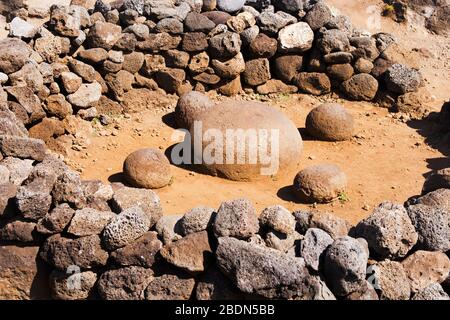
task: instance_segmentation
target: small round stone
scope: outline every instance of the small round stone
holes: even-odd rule
[[[347,178],[345,174],[338,166],[329,164],[324,164],[320,165],[315,165],[304,169],[297,174],[294,180],[293,188],[295,194],[299,200],[308,203],[325,203],[330,202],[338,197],[345,189],[347,185]]]
[[[168,185],[172,177],[170,163],[163,153],[157,149],[151,148],[146,148],[135,151],[128,156],[124,163],[123,172],[127,181],[134,187],[150,189],[154,189],[161,188]]]
[[[340,141],[349,140],[352,138],[354,129],[354,121],[352,116],[342,105],[331,103],[327,103],[319,106],[311,111],[308,115],[306,121],[306,131],[312,136],[321,140],[332,141]]]

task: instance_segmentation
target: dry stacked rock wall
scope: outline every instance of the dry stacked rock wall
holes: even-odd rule
[[[276,11],[265,1],[251,1],[258,9],[242,8],[243,1],[217,1],[218,11],[211,11],[216,1],[139,1],[135,0],[109,6],[97,0],[94,11],[88,11],[82,6],[52,7],[49,25],[36,29],[16,18],[11,25],[11,38],[0,40],[0,153],[0,292],[2,298],[37,298],[36,285],[44,289],[46,282],[52,298],[60,299],[244,299],[248,298],[313,299],[448,299],[450,262],[448,255],[450,247],[448,169],[437,172],[426,182],[422,196],[412,199],[406,205],[383,203],[366,219],[353,228],[345,221],[325,213],[301,211],[292,213],[280,206],[267,207],[258,218],[252,203],[245,199],[226,201],[218,208],[195,208],[181,216],[163,216],[159,198],[153,191],[94,181],[84,181],[59,158],[48,152],[49,140],[68,132],[76,134],[74,115],[90,118],[106,103],[108,112],[131,91],[146,92],[160,87],[169,92],[181,93],[185,90],[215,88],[225,93],[235,93],[242,83],[258,90],[294,91],[298,89],[318,95],[337,87],[356,99],[371,99],[383,87],[389,88],[394,96],[416,90],[420,83],[420,73],[387,59],[392,38],[388,35],[367,36],[355,34],[345,17],[334,17],[323,3],[284,0],[278,2]],[[448,108],[444,107],[441,114],[442,125],[448,124]],[[32,138],[40,131],[40,139]]]

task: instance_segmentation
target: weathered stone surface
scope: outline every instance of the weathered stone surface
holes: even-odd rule
[[[332,18],[332,13],[330,9],[326,3],[321,1],[319,1],[309,10],[304,18],[306,22],[314,31],[318,30],[326,25]]]
[[[211,64],[216,74],[223,78],[228,78],[232,79],[238,76],[245,71],[245,62],[242,53],[238,53],[237,55],[230,59],[225,61],[217,59],[212,59]]]
[[[402,205],[398,205],[388,202],[384,202],[377,207],[369,217],[361,221],[356,227],[355,231],[356,235],[367,240],[372,253],[382,259],[387,258],[399,258],[404,257],[417,242],[418,236],[405,209]]]
[[[260,246],[256,246],[244,241],[233,238],[224,237],[219,239],[219,244],[216,252],[217,264],[221,271],[242,291],[246,293],[255,293],[263,296],[267,298],[302,299],[313,299],[317,290],[317,280],[310,276],[305,266],[303,259],[293,258],[278,251]]]
[[[54,267],[62,271],[66,271],[70,266],[77,266],[83,270],[99,267],[106,265],[108,257],[108,253],[102,249],[99,236],[95,235],[73,239],[65,238],[58,234],[48,237],[41,248],[40,256],[45,261]]]
[[[449,211],[442,207],[436,206],[429,206],[421,204],[418,204],[407,207],[408,214],[418,234],[418,240],[417,244],[420,249],[431,251],[436,251],[447,252],[450,248],[450,211]]]
[[[281,56],[275,59],[275,72],[277,77],[286,83],[290,83],[295,76],[301,71],[303,64],[303,57],[298,55],[284,55],[286,56]]]
[[[211,108],[214,104],[207,96],[201,93],[194,91],[192,91],[181,96],[178,101],[175,111],[176,122],[181,128],[190,129],[194,122],[199,119],[200,114]]]
[[[420,292],[431,284],[436,283],[442,283],[448,276],[450,269],[450,260],[444,253],[423,251],[419,250],[412,254],[402,261],[402,264],[410,283],[412,293]]]
[[[184,214],[179,223],[180,232],[185,236],[194,233],[206,230],[211,227],[216,215],[214,209],[201,206],[195,208]]]
[[[222,203],[217,213],[213,226],[215,235],[218,237],[226,237],[228,236],[245,239],[250,237],[259,231],[259,225],[255,210],[252,203],[246,199],[239,199],[232,201],[227,201]]]
[[[144,300],[144,291],[153,279],[153,270],[135,266],[134,266],[119,269],[106,271],[99,278],[97,286],[101,298],[105,300]]]
[[[14,113],[8,110],[0,110],[0,135],[9,135],[20,136],[24,137],[28,135],[27,131],[25,127],[22,122],[18,119]]]
[[[208,269],[199,279],[197,284],[196,291],[195,295],[197,300],[237,300],[242,299],[245,295],[236,288],[233,284],[217,267],[213,266]]]
[[[9,78],[12,86],[23,87],[27,87],[36,93],[41,92],[44,88],[44,80],[40,70],[39,69],[39,65],[35,62],[30,60],[26,62],[22,68],[18,71],[9,75]]]
[[[81,300],[88,299],[94,292],[95,285],[97,280],[97,274],[91,271],[87,271],[78,273],[71,274],[65,271],[53,270],[49,277],[49,281],[51,292],[52,298],[60,300]]]
[[[256,59],[250,60],[245,63],[245,70],[243,74],[244,79],[247,84],[251,86],[257,86],[266,83],[271,77],[269,60],[264,58],[259,58],[261,59]]]
[[[45,143],[41,140],[30,138],[20,137],[14,136],[2,135],[0,138],[0,149],[4,156],[9,156],[16,157],[24,159],[31,159],[39,161],[43,160],[46,154],[46,148]]]
[[[308,24],[304,22],[300,22],[287,26],[280,30],[278,37],[278,43],[279,49],[283,52],[296,52],[301,53],[307,51],[312,48],[313,43],[314,39],[314,33]]]
[[[295,227],[296,223],[295,218],[287,209],[279,205],[275,205],[264,209],[259,217],[259,222],[262,228],[266,228],[270,230],[274,230],[281,233],[286,234],[291,234],[295,232]]]
[[[154,52],[163,51],[169,50],[177,48],[181,41],[181,37],[175,36],[171,36],[170,34],[163,32],[164,33],[151,34],[143,41],[137,43],[136,47],[141,50],[146,51]]]
[[[19,187],[25,180],[29,175],[33,169],[33,164],[34,160],[30,159],[22,159],[11,157],[7,157],[1,161],[1,165],[5,166],[10,172],[9,182]]]
[[[74,93],[67,96],[67,100],[73,105],[79,108],[84,109],[89,108],[99,101],[102,93],[102,87],[98,82],[94,82],[90,84],[82,84],[78,90]]]
[[[59,175],[56,181],[52,192],[53,202],[56,204],[63,203],[65,202],[71,204],[75,207],[80,208],[85,204],[85,199],[82,187],[81,179],[80,174],[76,172],[71,170],[67,170],[60,175]]]
[[[205,230],[200,232],[191,234],[179,240],[166,245],[160,251],[161,256],[168,262],[189,272],[195,273],[204,271],[210,262],[212,251],[208,238],[208,234]]]
[[[86,209],[77,210],[74,215],[72,219],[68,228],[67,232],[78,237],[100,234],[108,223],[117,215],[113,213],[106,211],[99,211],[94,209],[88,208],[84,208]]]
[[[63,119],[72,114],[73,112],[71,104],[65,99],[64,95],[60,94],[54,94],[56,95],[51,95],[47,98],[45,106],[45,109],[49,115],[58,117],[59,119]]]
[[[37,259],[39,247],[31,246],[24,247],[12,246],[0,246],[0,299],[7,300],[50,299],[48,287],[48,275],[49,271],[47,267],[43,264],[41,260]]]
[[[22,106],[26,111],[29,117],[29,122],[33,123],[45,117],[45,113],[41,105],[40,99],[33,92],[30,88],[26,87],[6,87],[5,90],[17,100]]]
[[[242,41],[241,40],[239,34],[231,32],[226,32],[215,36],[209,39],[209,47],[208,49],[210,54],[213,58],[228,59],[233,57],[237,55],[241,50]]]
[[[440,284],[436,283],[432,284],[429,285],[429,286],[417,293],[412,297],[412,300],[450,300],[450,296],[446,293]]]
[[[17,186],[11,183],[2,183],[4,184],[0,184],[0,217],[12,214],[14,206],[13,207],[14,200],[15,195],[16,197],[17,190]]]
[[[422,77],[419,71],[412,69],[400,64],[393,64],[386,72],[385,79],[388,89],[396,93],[403,94],[408,92],[412,92],[417,91],[422,81]]]
[[[56,207],[51,211],[45,215],[42,219],[37,222],[36,228],[37,232],[47,235],[50,235],[63,232],[63,231],[69,224],[75,212],[68,204],[61,204]]]
[[[299,200],[309,203],[326,203],[335,199],[343,192],[344,192],[347,185],[347,178],[344,172],[342,172],[340,168],[335,165],[324,164],[322,165],[317,165],[308,167],[299,172],[294,179],[293,188],[295,194]]]
[[[300,91],[311,94],[316,95],[322,95],[331,92],[331,84],[330,80],[327,75],[323,73],[307,72],[299,72],[293,79],[293,83],[298,86]]]
[[[143,267],[148,268],[152,267],[155,262],[156,255],[162,247],[162,243],[158,240],[156,232],[147,232],[141,237],[137,239],[132,243],[114,251],[111,254],[111,260],[115,263],[121,266],[139,266]]]
[[[169,215],[167,216],[162,216],[156,224],[155,229],[162,240],[164,244],[168,244],[174,241],[176,241],[182,238],[180,227],[180,223],[181,215]]]
[[[299,90],[296,86],[292,85],[288,85],[283,82],[280,80],[274,79],[270,79],[272,80],[268,80],[265,84],[259,85],[256,89],[256,91],[260,94],[266,95],[274,93],[275,94],[290,94],[295,93]]]
[[[320,51],[324,54],[328,54],[334,52],[338,52],[342,51],[344,52],[348,51],[350,47],[350,43],[347,35],[344,31],[337,29],[332,29],[330,30],[326,30],[318,40],[318,46]]]
[[[434,206],[442,208],[448,211],[450,211],[450,188],[448,189],[438,189],[425,195],[421,197],[417,200],[418,204],[421,204],[429,206]]]
[[[150,189],[157,189],[168,185],[172,178],[169,160],[166,157],[160,150],[153,148],[147,148],[138,150],[130,154],[126,159],[123,166],[123,172],[128,182],[135,187]]]
[[[126,209],[116,216],[112,218],[110,222],[105,227],[102,234],[103,243],[110,251],[126,246],[142,236],[150,229],[150,220],[147,214],[136,204],[137,206]]]
[[[350,98],[356,100],[364,100],[368,101],[372,100],[375,96],[378,90],[378,82],[375,78],[368,74],[357,74],[352,77],[348,80],[342,83],[341,88],[344,94],[345,94]]]
[[[367,243],[363,240],[356,239],[347,236],[335,240],[326,252],[324,262],[324,273],[327,283],[334,294],[338,296],[343,296],[361,290],[362,287],[366,285],[365,277],[366,275],[366,267],[369,255],[369,251],[367,247]]]
[[[19,39],[15,38],[7,38],[0,40],[0,71],[9,74],[15,72],[19,70],[23,67],[31,53],[31,48],[23,41]]]
[[[422,190],[422,194],[424,195],[438,189],[450,189],[450,168],[443,168],[445,169],[438,170],[431,173],[427,178],[425,182]]]
[[[207,112],[203,113],[199,119],[202,123],[202,137],[199,130],[190,133],[193,138],[191,142],[193,147],[197,139],[202,139],[202,152],[207,150],[206,157],[200,158],[201,154],[194,149],[194,155],[198,160],[208,158],[200,168],[213,175],[218,175],[232,180],[243,181],[262,179],[269,175],[277,175],[292,171],[298,162],[302,147],[302,141],[297,129],[293,123],[280,112],[264,104],[253,102],[246,102],[230,101],[216,105]],[[251,152],[238,152],[239,161],[234,160],[232,164],[226,163],[230,158],[226,151],[226,147],[218,146],[218,151],[213,155],[206,148],[211,148],[211,138],[203,139],[203,135],[211,128],[220,130],[221,134],[226,138],[226,130],[238,130],[266,130],[270,132],[279,131],[279,152],[276,156],[279,161],[274,161],[270,167],[257,159],[250,160],[252,152],[263,152],[268,153],[270,142],[275,136],[267,139],[258,145],[248,142],[246,137],[245,147],[241,150],[251,150]],[[233,141],[243,139],[242,135],[226,139]],[[255,119],[253,122],[248,119]]]
[[[326,250],[334,241],[332,237],[327,233],[320,229],[315,228],[311,228],[306,231],[303,241],[301,239],[300,250],[300,256],[304,259],[307,266],[316,271],[323,267],[322,263],[325,255]]]
[[[13,220],[6,221],[0,224],[0,240],[7,242],[17,242],[27,244],[38,242],[38,238],[35,231],[36,223],[13,219]]]
[[[321,140],[332,141],[340,141],[349,140],[352,138],[354,130],[354,121],[352,116],[341,104],[335,104],[327,103],[315,108],[308,114],[306,121],[306,131],[312,136]]]
[[[380,293],[380,300],[408,300],[410,297],[410,285],[407,276],[403,267],[399,262],[386,260],[377,263],[372,267],[373,273],[373,278],[373,284]]]

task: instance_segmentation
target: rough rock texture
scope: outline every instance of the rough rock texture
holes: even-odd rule
[[[151,227],[159,220],[162,215],[162,210],[159,197],[153,191],[149,190],[125,187],[121,187],[115,191],[111,201],[112,203],[112,207],[115,212],[119,213],[129,208],[137,206],[141,208],[148,217],[150,221],[148,226]]]
[[[246,199],[238,199],[236,200],[223,202],[219,208],[216,215],[213,227],[215,235],[218,237],[225,237],[229,236],[244,239],[249,238],[259,231],[259,226],[258,219],[256,215],[255,209],[250,201]]]
[[[450,300],[450,296],[444,291],[441,285],[437,283],[433,283],[413,296],[412,300]]]
[[[86,209],[77,210],[74,215],[67,230],[67,232],[73,235],[81,237],[82,236],[87,236],[91,235],[100,234],[108,223],[117,215],[112,212],[104,211],[99,211],[94,209],[88,208],[84,208]]]
[[[219,239],[219,244],[216,252],[217,264],[221,271],[225,273],[240,290],[246,293],[256,293],[268,298],[309,299],[313,299],[318,289],[318,285],[317,280],[311,277],[308,272],[302,259],[294,258],[287,256],[276,250],[253,245],[244,241],[233,238],[225,237]]]
[[[201,93],[194,91],[192,91],[183,95],[182,95],[178,101],[175,111],[176,122],[181,128],[190,129],[194,121],[198,119],[200,114],[205,111],[212,107],[214,104],[207,96]]]
[[[380,293],[380,299],[385,300],[408,300],[410,297],[410,285],[407,276],[403,267],[399,262],[386,260],[381,262],[377,263],[373,266],[373,284]]]
[[[52,298],[60,300],[81,300],[89,298],[95,290],[95,286],[97,279],[97,274],[91,271],[80,272],[80,273],[69,274],[65,271],[53,270],[49,277],[49,281],[51,290]]]
[[[59,270],[65,270],[69,267],[75,265],[82,269],[89,269],[106,265],[108,257],[108,253],[101,248],[100,238],[96,235],[88,236],[75,239],[71,239],[63,237],[59,234],[57,234],[47,238],[41,249],[40,255],[42,259]]]
[[[338,296],[343,296],[359,290],[365,285],[366,267],[369,254],[366,242],[346,236],[335,240],[328,250],[326,251],[324,263],[324,273],[327,283],[334,294]]]
[[[191,234],[177,241],[171,243],[163,247],[160,252],[161,256],[168,262],[191,273],[203,272],[210,261],[212,252],[208,238],[208,234],[205,230],[200,232]]]
[[[354,130],[354,123],[352,115],[346,111],[344,107],[338,104],[331,104],[327,103],[313,109],[308,115],[306,121],[306,131],[312,136],[321,140],[332,141],[340,141],[349,140],[352,138]]]
[[[145,300],[189,300],[193,293],[195,285],[196,284],[195,279],[184,276],[184,277],[179,276],[175,274],[165,274],[159,277],[155,277],[148,286],[145,291]]]
[[[377,207],[369,217],[361,221],[356,227],[355,231],[356,235],[367,240],[369,247],[374,254],[381,259],[388,258],[403,258],[416,243],[418,239],[418,235],[404,207],[399,205],[388,202],[384,202]]]
[[[49,270],[38,258],[39,247],[31,246],[26,247],[10,246],[0,246],[0,299],[4,300],[8,299],[13,300],[44,299],[50,298],[50,295],[47,282]]]
[[[144,300],[144,291],[153,279],[153,270],[135,266],[129,267],[113,270],[105,271],[100,277],[97,285],[99,294],[102,299],[109,300]]]
[[[149,218],[140,207],[136,206],[127,209],[123,211],[118,215],[112,218],[110,222],[105,227],[102,236],[104,245],[111,251],[125,246],[136,240],[149,230],[150,226],[150,222]]]
[[[332,237],[327,233],[320,229],[314,228],[310,228],[306,233],[303,240],[301,240],[300,252],[300,256],[305,260],[306,265],[316,271],[319,271],[319,267],[321,267],[325,254],[326,250],[334,241]]]
[[[420,249],[431,251],[438,251],[445,252],[450,250],[450,211],[438,206],[437,207],[418,204],[407,207],[408,214],[418,234],[418,240],[417,244]]]
[[[450,260],[444,253],[423,251],[419,250],[412,254],[402,261],[402,264],[409,281],[412,293],[420,292],[431,284],[436,283],[442,283],[448,276],[450,269]]]
[[[182,235],[186,235],[206,230],[212,225],[216,215],[215,210],[211,208],[201,206],[193,209],[186,213],[181,219],[179,223],[180,225],[179,227]]]

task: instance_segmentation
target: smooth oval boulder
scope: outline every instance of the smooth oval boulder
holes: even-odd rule
[[[311,203],[327,203],[337,198],[345,190],[347,183],[347,178],[344,172],[336,165],[322,164],[324,165],[316,165],[306,168],[298,173],[295,177],[293,185],[294,193],[300,201]]]
[[[153,148],[144,148],[131,153],[126,159],[123,166],[123,172],[127,181],[135,187],[150,189],[157,189],[168,185],[172,177],[170,163],[166,157],[160,150]]]
[[[196,163],[200,163],[203,170],[212,175],[218,176],[237,181],[248,181],[260,179],[266,176],[272,176],[295,169],[299,161],[303,145],[301,137],[294,123],[280,112],[263,103],[230,101],[219,104],[200,116],[201,127],[191,127],[191,143]],[[201,148],[195,148],[196,142]]]
[[[192,91],[181,96],[178,101],[177,105],[175,109],[175,118],[178,126],[182,128],[189,129],[195,120],[197,120],[202,112],[211,108],[214,104],[207,96],[199,92],[195,91]]]
[[[312,110],[308,115],[306,121],[306,131],[312,136],[321,140],[332,141],[340,141],[349,140],[352,138],[354,129],[354,121],[352,116],[341,104],[325,103]]]

